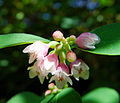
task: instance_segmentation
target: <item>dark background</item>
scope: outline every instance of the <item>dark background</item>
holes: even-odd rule
[[[0,0],[0,34],[16,33],[21,32],[28,33],[36,35],[41,36],[48,39],[52,39],[51,37],[52,33],[56,30],[60,30],[63,32],[65,37],[72,35],[78,35],[83,32],[88,32],[100,26],[116,22],[120,22],[120,0],[64,0],[62,1],[54,0]],[[28,55],[21,52],[27,45],[23,45],[21,46],[11,47],[3,49],[0,49],[0,103],[4,102],[16,94],[23,91],[31,91],[38,94],[38,95],[42,95],[47,88],[48,80],[46,80],[42,86],[37,77],[33,79],[29,79],[27,70],[28,64]],[[76,50],[77,55],[78,57],[82,59],[89,65],[90,69],[90,76],[89,80],[85,80],[81,79],[79,82],[72,78],[73,82],[74,82],[72,87],[76,90],[82,95],[93,89],[98,87],[105,86],[115,88],[120,93],[120,83],[119,81],[120,77],[119,73],[120,73],[120,56],[103,56],[86,53]]]

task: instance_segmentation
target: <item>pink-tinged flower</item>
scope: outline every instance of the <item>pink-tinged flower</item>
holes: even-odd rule
[[[71,72],[73,76],[76,80],[79,80],[79,76],[80,77],[86,80],[87,79],[89,78],[89,68],[81,59],[77,59],[76,61],[70,64]]]
[[[60,31],[55,31],[52,35],[55,41],[61,41],[63,38],[63,33]]]
[[[27,69],[31,70],[29,72],[29,78],[33,78],[37,76],[38,76],[38,77],[40,81],[42,85],[44,81],[44,80],[47,75],[45,74],[43,74],[43,73],[39,67],[38,65],[38,61],[36,61],[33,66],[32,66]]]
[[[32,78],[36,77],[37,75],[40,81],[42,85],[46,76],[47,79],[49,77],[47,77],[49,73],[51,73],[55,71],[57,66],[58,66],[59,62],[58,64],[58,58],[56,54],[52,54],[50,55],[49,55],[45,57],[44,58],[41,62],[41,59],[40,61],[38,57],[37,61],[34,63],[35,64],[27,69],[30,69],[29,73],[29,77]]]
[[[95,44],[98,44],[100,41],[100,39],[96,34],[87,32],[85,33],[80,34],[80,35],[78,38],[77,36],[76,43],[80,48],[87,49],[95,49]]]
[[[77,57],[75,53],[73,51],[69,51],[68,50],[67,55],[66,57],[69,62],[74,62],[75,61]]]
[[[55,54],[51,54],[47,56],[46,56],[40,64],[41,65],[39,65],[43,73],[45,74],[48,73],[46,74],[50,73],[54,73],[52,72],[56,71],[56,67],[57,67],[59,63],[58,56]]]
[[[72,81],[69,77],[69,69],[66,64],[62,63],[61,62],[58,66],[56,71],[51,74],[55,75],[51,78],[50,82],[54,80],[55,80],[56,86],[59,88],[63,88],[66,83],[69,82],[72,86]]]
[[[41,61],[44,57],[45,56],[47,55],[49,47],[48,45],[39,41],[37,41],[32,44],[26,47],[23,51],[23,53],[29,53],[30,55],[29,59],[29,63],[31,63],[37,58],[41,59]]]

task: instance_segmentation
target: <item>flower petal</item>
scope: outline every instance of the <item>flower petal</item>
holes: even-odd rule
[[[41,84],[43,84],[45,78],[46,77],[42,75],[38,75],[38,77],[40,81]]]
[[[36,69],[35,68],[31,68],[29,72],[29,78],[33,78],[37,76]]]
[[[66,81],[70,83],[71,86],[73,84],[71,79],[69,78],[71,77],[67,77],[66,80]]]
[[[85,80],[89,78],[89,71],[87,69],[86,71],[82,71],[79,75],[81,78],[85,79]]]
[[[66,82],[65,80],[60,81],[56,80],[55,79],[56,86],[60,89],[62,89],[64,86]]]
[[[57,68],[57,69],[61,69],[68,74],[69,74],[69,70],[68,66],[64,63],[60,63]]]

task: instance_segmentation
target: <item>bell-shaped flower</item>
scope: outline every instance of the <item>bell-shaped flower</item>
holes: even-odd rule
[[[83,33],[78,36],[80,37],[77,37],[76,42],[76,43],[80,48],[87,49],[95,49],[95,44],[98,44],[100,41],[100,39],[96,34],[87,32],[85,33]]]
[[[50,82],[54,80],[55,80],[56,86],[61,89],[61,87],[62,89],[67,82],[69,82],[72,86],[72,81],[69,76],[69,69],[66,64],[62,63],[60,63],[57,68],[55,72],[51,73],[55,76],[52,76]]]
[[[31,70],[29,72],[29,78],[33,78],[37,76],[38,76],[38,77],[40,81],[42,85],[44,81],[44,80],[47,75],[43,74],[43,73],[39,67],[38,65],[38,61],[36,61],[33,66],[32,66],[27,69]]]
[[[29,53],[30,55],[29,59],[29,63],[31,63],[37,58],[41,59],[41,61],[44,57],[45,56],[47,55],[49,47],[48,45],[39,41],[37,41],[32,44],[26,47],[23,51],[23,53]]]
[[[51,54],[45,57],[41,63],[40,63],[39,67],[41,68],[42,72],[47,75],[48,73],[53,73],[56,69],[57,65],[58,67],[59,62],[57,54],[53,54],[55,53]],[[46,74],[46,73],[47,73],[47,74]]]
[[[77,59],[76,61],[70,64],[71,72],[73,76],[76,80],[79,80],[79,76],[80,77],[86,80],[87,79],[89,78],[89,68],[81,59]]]

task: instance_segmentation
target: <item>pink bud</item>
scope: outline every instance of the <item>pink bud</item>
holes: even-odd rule
[[[51,92],[56,93],[58,92],[58,88],[56,88]]]
[[[49,89],[54,89],[55,86],[54,83],[50,83],[48,86]]]
[[[55,31],[52,36],[53,36],[54,40],[57,41],[61,41],[63,38],[63,33],[59,31]]]
[[[75,39],[76,41],[76,36],[75,35],[71,35],[70,38],[70,40],[74,41]]]
[[[96,34],[87,32],[85,33],[80,34],[80,35],[78,38],[77,36],[76,43],[80,48],[87,49],[95,49],[95,44],[98,44],[100,41],[100,39]]]
[[[77,58],[75,53],[72,51],[68,51],[67,53],[67,57],[66,57],[69,62],[74,62],[76,59]]]
[[[45,95],[46,96],[50,94],[51,94],[52,91],[50,90],[46,90]]]

